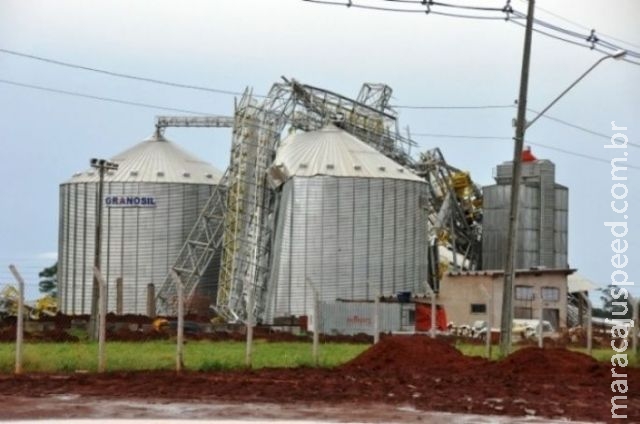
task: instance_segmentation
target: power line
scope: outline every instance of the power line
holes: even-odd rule
[[[395,8],[367,5],[354,3],[352,0],[347,0],[347,3],[341,2],[322,0],[301,0],[306,2],[334,6],[338,6],[361,9],[379,11],[421,14],[430,14],[442,16],[480,20],[503,20],[504,16],[490,16],[470,15],[454,13],[443,12],[432,10],[430,6],[456,7],[453,5],[436,4],[435,2],[428,2],[424,3],[420,2],[414,2],[417,4],[424,4],[427,8],[415,9]],[[408,2],[403,2],[395,1],[398,3],[410,3]],[[497,11],[501,11],[501,9],[494,9]],[[389,2],[393,0],[385,0]]]
[[[0,48],[0,52],[7,54],[30,59],[60,66],[99,73],[110,76],[157,84],[179,88],[203,91],[220,94],[233,95],[243,95],[242,92],[219,89],[189,84],[185,84],[169,81],[133,75],[81,65],[35,55],[2,48]],[[255,97],[264,97],[258,96]]]
[[[412,136],[421,137],[446,138],[451,139],[463,139],[490,140],[502,142],[508,140],[512,140],[512,137],[500,136],[483,136],[461,135],[446,134],[424,133],[412,133]],[[540,147],[570,155],[604,163],[611,164],[610,160],[605,159],[557,147],[535,142],[530,140],[526,140],[525,143],[535,146]],[[640,167],[631,165],[625,165],[629,169],[640,170]]]
[[[523,26],[519,20],[526,18],[525,14],[512,8],[508,2],[503,9],[451,4],[434,1],[398,0],[379,0],[383,2],[420,5],[424,8],[418,9],[396,8],[358,4],[350,0],[344,2],[321,0],[302,0],[308,2],[329,5],[392,12],[432,14],[480,20],[505,20]],[[591,30],[589,34],[584,34],[564,28],[558,26],[540,19],[534,19],[534,27],[534,31],[557,40],[579,46],[597,50],[596,45],[601,46],[606,54],[619,50],[625,50],[628,54],[622,60],[635,65],[640,65],[640,62],[628,58],[640,58],[640,53],[622,47],[599,38],[596,34],[595,30]],[[472,10],[485,13],[489,12],[494,13],[499,12],[501,16],[473,15],[465,15],[435,11],[433,7],[444,7],[465,10]],[[547,32],[552,31],[564,35],[565,37]],[[548,31],[543,30],[535,26],[546,28]],[[566,36],[573,38],[569,40]]]
[[[213,114],[203,112],[158,105],[143,103],[121,99],[93,95],[77,92],[63,90],[42,86],[23,83],[4,79],[0,79],[0,83],[15,86],[59,94],[102,101],[152,109],[184,113],[198,115],[211,115]]]
[[[527,140],[526,142],[529,144],[548,149],[575,156],[580,157],[587,159],[604,163],[611,164],[611,161],[609,160],[572,151],[556,147],[534,142]],[[629,169],[640,170],[640,167],[631,165],[625,165]]]
[[[98,96],[77,92],[63,90],[2,79],[0,79],[0,83],[10,85],[71,96],[126,105],[146,108],[199,115],[213,115],[205,112],[150,104],[127,100]],[[462,110],[485,109],[505,109],[514,107],[514,105],[490,105],[468,106],[444,106],[394,105],[395,108],[402,109],[435,110],[439,109],[444,110]],[[546,114],[541,117],[605,139],[610,139],[609,135],[603,134]],[[640,148],[639,144],[630,142],[626,145],[637,148]],[[438,134],[444,138],[465,138],[463,137],[449,137],[446,135]],[[528,108],[529,111],[539,113],[534,109]],[[494,137],[484,137],[487,138],[496,138]],[[411,134],[417,136],[418,134]]]
[[[591,30],[592,28],[581,24],[549,10],[536,5],[536,10],[539,10],[565,22],[576,26],[582,29]],[[636,48],[640,48],[640,45],[632,43],[605,33],[600,33],[603,35],[613,40],[632,46]],[[527,2],[524,0],[519,0],[523,3]]]
[[[393,105],[391,106],[398,109],[435,110],[470,110],[477,109],[508,109],[515,108],[515,105],[493,105],[471,106],[435,106],[405,105]],[[541,117],[586,133],[605,139],[610,139],[611,135],[604,134],[567,121],[544,113]],[[438,134],[426,134],[429,136],[443,136],[443,138],[466,138],[464,137],[450,137],[446,135]],[[640,144],[630,142],[626,145],[637,148],[640,148]],[[541,111],[530,108],[526,109],[531,112],[538,113]],[[482,137],[485,138],[497,138],[495,137]],[[412,133],[412,135],[420,135],[416,134]]]
[[[465,139],[492,140],[512,140],[512,137],[496,136],[486,136],[464,135],[443,134],[433,133],[413,133],[412,131],[411,136],[424,137],[446,138]]]
[[[410,109],[419,110],[424,109],[428,110],[431,109],[454,110],[462,110],[485,109],[503,109],[512,108],[515,106],[511,105],[480,105],[458,106],[446,106],[444,105],[440,106],[436,106],[404,105],[389,105],[392,107],[398,109]]]

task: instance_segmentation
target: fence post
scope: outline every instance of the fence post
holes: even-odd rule
[[[183,286],[181,281],[175,270],[171,269],[170,272],[172,278],[176,286],[178,306],[177,311],[177,331],[176,362],[176,371],[181,372],[184,366],[183,358],[184,352],[184,299]]]
[[[123,278],[119,276],[116,280],[116,314],[118,315],[122,315],[123,313]]]
[[[101,373],[105,371],[106,365],[105,351],[106,331],[106,313],[107,309],[106,288],[106,283],[100,271],[97,267],[94,267],[94,273],[99,285],[98,306],[98,372]]]
[[[592,341],[593,336],[592,313],[592,305],[591,301],[588,296],[588,295],[581,291],[580,294],[583,298],[587,304],[587,349],[588,355],[592,356]]]
[[[635,302],[632,304],[633,310],[633,326],[631,327],[632,335],[632,350],[636,356],[636,362],[640,364],[640,358],[637,357],[638,353],[638,334],[640,331],[640,298],[634,298]]]
[[[374,307],[374,344],[378,344],[380,337],[379,323],[380,307],[380,296],[376,296],[375,298]]]
[[[18,302],[16,338],[16,346],[15,369],[15,374],[21,374],[23,370],[22,363],[23,365],[23,346],[24,324],[24,281],[23,279],[14,265],[10,265],[9,268],[18,283],[18,289],[19,293]]]
[[[147,315],[151,318],[155,318],[156,314],[155,291],[155,287],[153,283],[149,283],[147,286]]]
[[[539,326],[538,343],[538,347],[543,349],[544,345],[544,339],[543,312],[544,310],[543,305],[543,299],[541,295],[539,298]]]
[[[425,283],[426,289],[429,294],[431,298],[431,320],[430,337],[435,339],[436,335],[436,311],[437,305],[435,292],[428,283]]]
[[[488,359],[491,359],[492,347],[491,339],[492,335],[493,317],[493,287],[493,282],[491,282],[492,288],[491,294],[484,286],[480,286],[487,299],[487,315],[485,339],[485,352]]]
[[[246,351],[245,364],[249,369],[252,365],[252,352],[253,334],[254,318],[255,288],[250,284],[247,295],[248,296],[247,303],[247,318],[245,323],[246,329]]]
[[[319,363],[319,330],[320,328],[319,323],[320,319],[319,294],[313,284],[310,278],[306,278],[306,283],[310,286],[313,296],[313,345],[312,352],[313,360],[316,367]]]

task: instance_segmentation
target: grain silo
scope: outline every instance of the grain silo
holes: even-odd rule
[[[270,279],[268,285],[267,318],[302,315],[310,311],[312,298],[310,284],[317,289],[321,301],[333,302],[339,299],[358,300],[371,300],[379,294],[390,295],[401,291],[424,292],[427,251],[426,182],[350,134],[332,125],[320,130],[293,134],[283,141],[269,174],[279,193]]]
[[[516,269],[528,269],[533,267],[560,268],[568,268],[567,250],[568,246],[568,188],[555,182],[555,165],[550,160],[537,160],[526,150],[529,159],[522,162],[522,182],[520,188],[520,206],[517,231],[518,231],[515,260]],[[503,269],[506,252],[513,164],[509,161],[497,166],[495,178],[497,184],[483,188],[484,205],[482,254],[483,260],[483,269]]]
[[[107,172],[104,177],[102,208],[101,270],[108,283],[108,311],[116,311],[116,281],[121,278],[123,289],[123,313],[146,313],[147,287],[150,283],[160,287],[205,203],[220,180],[222,174],[210,165],[186,152],[160,135],[156,135],[115,156],[110,160],[119,165],[117,170]],[[61,311],[68,314],[90,314],[95,240],[96,195],[100,176],[95,169],[76,174],[60,186],[59,261],[59,299]],[[213,297],[216,288],[217,269],[211,269],[200,288],[202,296]]]

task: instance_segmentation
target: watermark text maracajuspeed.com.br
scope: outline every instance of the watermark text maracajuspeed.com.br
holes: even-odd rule
[[[630,261],[625,253],[629,247],[628,238],[629,203],[626,199],[629,193],[627,185],[628,137],[625,133],[627,127],[617,125],[613,120],[611,124],[613,133],[609,143],[604,145],[604,149],[612,149],[617,154],[611,161],[611,210],[617,215],[615,221],[604,222],[605,226],[609,227],[614,238],[611,244],[612,251],[611,264],[614,269],[611,275],[612,319],[606,319],[611,325],[611,347],[613,351],[611,362],[612,384],[611,413],[613,418],[627,418],[626,414],[618,414],[618,409],[627,409],[627,394],[629,387],[626,373],[624,369],[629,363],[626,351],[629,346],[628,340],[630,331],[635,331],[633,320],[622,318],[628,314],[630,300],[628,287],[634,285],[625,269]]]

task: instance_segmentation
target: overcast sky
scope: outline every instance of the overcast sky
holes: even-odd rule
[[[249,85],[262,94],[283,75],[354,97],[363,82],[383,82],[393,87],[395,105],[509,105],[517,98],[522,54],[523,28],[505,21],[481,21],[422,14],[394,13],[317,5],[295,0],[140,1],[32,0],[0,0],[0,47],[96,68],[154,78],[237,91]],[[0,169],[2,209],[0,224],[0,285],[12,281],[7,265],[14,262],[27,277],[32,297],[36,294],[38,270],[54,263],[57,249],[59,184],[86,168],[90,157],[111,157],[152,134],[154,116],[168,112],[67,96],[0,83]],[[607,59],[547,114],[606,136],[597,136],[542,118],[528,130],[527,140],[576,153],[570,154],[533,145],[534,154],[557,163],[557,181],[570,188],[569,247],[570,265],[601,285],[606,285],[612,272],[611,233],[602,223],[617,219],[610,206],[612,149],[604,149],[613,121],[628,128],[629,141],[640,145],[640,66]],[[0,79],[70,91],[216,114],[232,114],[234,97],[120,79],[85,71],[66,68],[0,53]],[[629,0],[538,0],[536,17],[573,30],[595,28],[602,37],[640,52],[640,2]],[[534,34],[528,106],[540,110],[603,54]],[[400,122],[414,133],[511,137],[515,109],[401,110]],[[416,137],[422,150],[439,146],[451,164],[470,171],[476,182],[491,185],[494,166],[512,157],[511,141]],[[168,129],[167,137],[222,170],[227,166],[231,131],[222,129]],[[637,168],[628,172],[629,263],[625,269],[631,281],[638,280],[634,292],[640,296],[639,226],[640,148],[628,147],[628,162]],[[504,5],[504,1],[457,1],[455,3]],[[524,13],[527,3],[515,0],[513,6]]]

